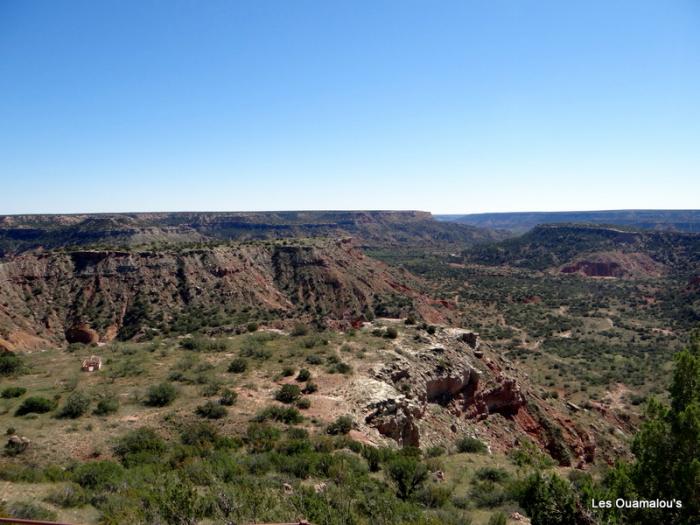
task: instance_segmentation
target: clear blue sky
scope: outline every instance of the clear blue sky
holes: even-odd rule
[[[419,209],[445,213],[493,211],[700,207],[700,4],[699,0],[463,1],[154,1],[62,1],[0,0],[0,213],[177,210],[356,209]]]

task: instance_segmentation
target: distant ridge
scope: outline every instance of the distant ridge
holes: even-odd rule
[[[428,211],[274,211],[270,212],[175,212],[39,215],[0,215],[0,258],[35,249],[53,249],[69,247],[94,247],[102,249],[119,249],[139,246],[154,249],[168,245],[178,244],[314,237],[354,237],[363,246],[448,245],[466,246],[479,242],[503,239],[503,235],[471,225],[436,221]]]
[[[440,221],[472,225],[478,227],[505,230],[515,233],[523,233],[541,224],[560,223],[579,223],[613,225],[630,227],[638,229],[675,231],[684,232],[700,232],[700,210],[611,210],[607,211],[576,211],[554,212],[522,212],[488,213],[457,215],[436,215],[435,218]]]

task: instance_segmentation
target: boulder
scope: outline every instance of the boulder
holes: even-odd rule
[[[479,347],[480,343],[479,336],[477,333],[471,332],[465,332],[460,335],[460,340],[465,343],[473,349],[475,350]]]
[[[400,446],[419,446],[420,440],[420,432],[416,422],[423,414],[422,408],[417,404],[403,397],[393,399],[387,399],[367,406],[372,411],[365,418],[366,423],[376,428],[381,434],[395,440]]]

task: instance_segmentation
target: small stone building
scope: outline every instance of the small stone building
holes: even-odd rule
[[[100,370],[102,366],[102,362],[100,356],[92,356],[82,361],[81,370],[85,372],[91,372],[95,371]]]

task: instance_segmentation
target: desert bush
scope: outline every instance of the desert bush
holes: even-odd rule
[[[80,464],[73,472],[72,479],[79,485],[84,488],[98,491],[109,490],[116,490],[118,486],[123,478],[125,472],[122,466],[111,461],[92,461]]]
[[[391,326],[386,329],[386,330],[383,335],[385,338],[392,339],[396,339],[398,336],[398,332],[396,328],[392,326]]]
[[[233,391],[229,389],[225,389],[222,393],[218,403],[224,406],[231,406],[235,404],[237,400],[238,396],[237,392]]]
[[[112,395],[105,395],[99,399],[95,409],[93,412],[96,415],[100,416],[104,416],[116,413],[119,408],[119,401],[117,397]]]
[[[293,375],[294,375],[294,368],[289,366],[285,366],[287,367],[284,367],[281,373],[281,376],[284,377],[289,377]]]
[[[209,422],[197,422],[187,426],[181,433],[181,441],[184,445],[204,447],[207,446],[214,446],[219,439],[219,434],[217,429]]]
[[[311,401],[307,398],[301,398],[296,402],[296,406],[300,409],[305,409],[303,410],[310,408],[311,404]]]
[[[257,331],[259,327],[257,323],[253,322],[249,322],[246,327],[247,331],[251,333]]]
[[[181,341],[180,346],[187,350],[198,352],[224,352],[228,350],[229,346],[228,341],[224,340],[195,336],[197,337],[188,337]]]
[[[160,436],[153,429],[146,427],[142,427],[131,431],[120,438],[114,448],[115,455],[119,458],[126,467],[146,463],[158,463],[166,449],[166,444]]]
[[[80,485],[74,483],[70,483],[52,491],[46,496],[45,501],[57,506],[64,508],[74,508],[81,507],[87,504],[89,499],[85,491]]]
[[[311,374],[309,370],[305,368],[302,368],[299,372],[296,378],[296,380],[300,382],[304,382],[308,381],[311,377]]]
[[[520,446],[511,450],[508,455],[510,460],[516,465],[520,467],[530,466],[539,469],[549,468],[555,464],[551,457],[539,450],[536,445],[529,441],[524,441]]]
[[[309,330],[307,326],[301,323],[296,323],[290,333],[290,335],[297,337],[302,336],[304,336],[308,334]]]
[[[199,405],[196,409],[196,414],[201,417],[209,419],[221,419],[227,415],[227,411],[226,407],[220,404],[208,401],[202,405]]]
[[[323,362],[323,358],[319,355],[315,354],[311,354],[306,357],[307,364],[308,363],[312,365],[321,365]]]
[[[437,508],[442,507],[449,501],[453,491],[453,487],[446,485],[430,484],[423,487],[416,495],[418,501],[419,501],[428,508]]]
[[[35,503],[26,501],[11,503],[8,508],[9,512],[8,513],[11,518],[14,518],[30,520],[36,520],[55,521],[57,518],[57,513]]]
[[[428,470],[426,466],[416,458],[402,455],[397,455],[394,459],[390,460],[387,466],[387,472],[396,487],[396,492],[398,497],[403,500],[410,498],[417,490],[421,489],[428,477]]]
[[[482,467],[475,472],[475,478],[478,480],[496,482],[503,482],[509,479],[510,475],[507,471],[501,468],[493,467]]]
[[[549,476],[536,472],[517,484],[513,492],[519,503],[531,518],[533,523],[544,525],[557,525],[563,523],[573,523],[577,522],[576,496],[570,484],[566,481],[553,474]]]
[[[20,397],[26,393],[26,388],[20,387],[8,387],[3,389],[0,393],[0,397],[7,399]]]
[[[335,421],[328,426],[326,430],[328,434],[335,435],[344,435],[349,433],[354,426],[354,422],[351,416],[347,415],[343,415],[338,417]]]
[[[271,405],[258,412],[253,419],[254,422],[276,421],[288,424],[297,424],[303,422],[303,417],[299,411],[295,408],[275,405]]]
[[[304,394],[311,394],[318,391],[318,386],[313,382],[309,381],[304,388],[303,391]]]
[[[292,403],[299,399],[301,395],[301,389],[297,385],[289,384],[285,384],[276,392],[275,397],[276,400],[285,403]]]
[[[503,512],[499,511],[491,515],[487,525],[507,525],[507,515]]]
[[[200,390],[200,394],[205,397],[211,397],[217,395],[221,389],[222,383],[215,377],[207,375],[203,375],[195,379],[203,385]]]
[[[338,361],[330,366],[328,370],[331,373],[338,373],[348,375],[352,373],[352,367],[348,364],[342,361]]]
[[[146,406],[161,407],[166,406],[172,403],[177,396],[177,390],[170,382],[164,382],[159,384],[151,386],[148,390],[144,402]]]
[[[21,358],[12,352],[4,350],[0,350],[0,377],[16,375],[20,373],[24,370],[24,365]]]
[[[57,417],[62,418],[76,419],[86,413],[90,405],[90,398],[85,394],[78,391],[74,391],[69,395],[64,404],[57,413]]]
[[[20,416],[32,413],[37,413],[39,414],[48,412],[55,409],[57,403],[53,400],[37,396],[26,398],[16,410],[14,416]]]
[[[279,440],[281,433],[277,428],[264,423],[252,422],[247,428],[245,441],[251,453],[255,454],[257,453],[268,452],[274,448],[274,444]]]
[[[506,491],[502,486],[492,481],[486,480],[482,481],[476,480],[473,483],[469,494],[472,501],[477,507],[484,508],[493,508],[499,506],[505,502],[508,498]]]
[[[486,452],[487,448],[485,444],[481,441],[479,439],[468,436],[465,436],[457,441],[456,446],[458,452],[463,453],[481,453]]]
[[[432,458],[438,457],[443,455],[446,454],[446,450],[444,447],[437,445],[438,446],[433,446],[426,449],[425,454],[427,457]]]
[[[242,373],[246,371],[248,366],[247,360],[243,358],[237,358],[232,360],[228,367],[228,372],[233,373]]]

